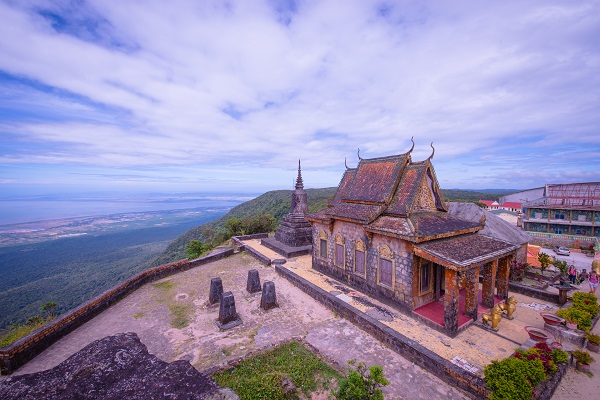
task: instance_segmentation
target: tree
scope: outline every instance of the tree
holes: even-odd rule
[[[188,244],[186,250],[187,255],[189,259],[194,259],[199,257],[205,252],[211,249],[201,241],[199,240],[191,240]]]
[[[56,309],[57,305],[57,303],[53,302],[47,302],[47,303],[43,305],[40,309],[40,311],[42,311],[47,312],[49,317],[54,318],[54,310]]]
[[[355,359],[348,361],[350,367],[347,376],[340,380],[339,388],[335,395],[336,399],[343,400],[357,399],[372,400],[384,400],[383,391],[379,388],[390,384],[385,377],[381,366],[375,365],[367,368],[363,362],[358,363],[355,368],[353,368],[356,363]]]
[[[543,275],[545,270],[546,270],[550,263],[550,257],[548,254],[540,252],[539,254],[538,252],[538,262],[539,260],[541,266],[542,274]]]

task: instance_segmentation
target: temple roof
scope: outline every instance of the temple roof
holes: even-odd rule
[[[428,242],[415,245],[414,250],[416,255],[434,262],[456,270],[462,270],[472,265],[485,263],[498,258],[509,254],[520,247],[501,240],[495,239],[488,236],[471,234],[473,235],[463,235],[446,239],[442,239]]]
[[[412,150],[407,153],[370,159],[360,158],[357,168],[347,168],[342,177],[335,195],[331,201],[328,208],[321,212],[309,215],[309,220],[327,223],[333,220],[345,220],[363,225],[365,230],[398,237],[417,242],[474,232],[483,228],[483,224],[472,222],[448,214],[431,161],[432,156],[422,162],[413,162],[410,155]]]

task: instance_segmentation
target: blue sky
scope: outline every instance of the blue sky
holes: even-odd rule
[[[600,181],[600,7],[599,1],[352,1],[250,0],[234,1],[0,0],[0,197],[62,193],[226,192],[253,193],[292,187],[297,161],[301,158],[306,187],[337,186],[347,157],[349,167],[356,165],[358,147],[364,159],[405,152],[415,136],[414,161],[428,158],[434,141],[436,174],[443,188],[528,188],[550,183]]]

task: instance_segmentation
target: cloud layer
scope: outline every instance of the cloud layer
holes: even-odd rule
[[[87,182],[90,186],[128,183],[127,176],[161,186],[166,180],[209,190],[208,182],[221,182],[221,187],[263,190],[289,186],[297,158],[302,158],[310,186],[336,186],[346,157],[353,166],[357,147],[366,158],[404,152],[409,148],[411,135],[416,139],[415,159],[427,158],[432,140],[436,147],[435,166],[443,188],[529,187],[558,182],[600,180],[598,161],[600,154],[600,6],[599,1],[455,2],[439,4],[417,1],[171,1],[14,1],[0,2],[0,119],[2,182],[47,183]],[[86,182],[83,176],[106,177]],[[76,174],[82,181],[70,181]]]

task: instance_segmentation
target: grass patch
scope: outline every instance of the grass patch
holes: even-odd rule
[[[133,316],[134,319],[138,319],[142,318],[145,314],[144,312],[136,312],[138,313],[134,313]]]
[[[188,305],[174,304],[169,304],[168,306],[171,312],[171,327],[180,329],[185,327],[189,325],[190,321],[189,315],[190,313],[190,308]]]
[[[7,332],[0,334],[0,348],[7,346],[30,333],[43,326],[54,318],[52,317],[42,318],[41,316],[36,318],[31,318],[30,321],[24,324],[18,324],[10,326]]]
[[[158,289],[164,292],[168,291],[174,288],[174,283],[172,280],[168,280],[166,281],[161,282],[153,284],[152,285],[153,287]]]
[[[245,360],[233,368],[215,373],[212,377],[221,387],[228,387],[235,391],[242,400],[267,399],[286,399],[282,387],[282,382],[287,376],[305,396],[309,397],[310,393],[322,388],[333,379],[338,380],[342,377],[340,373],[325,363],[304,346],[295,341],[277,347],[267,352]]]

